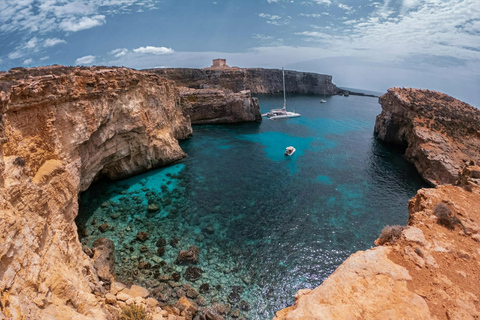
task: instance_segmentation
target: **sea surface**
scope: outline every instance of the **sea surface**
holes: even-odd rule
[[[247,319],[271,319],[278,310],[293,304],[296,290],[317,287],[352,253],[370,248],[385,225],[406,224],[408,216],[407,203],[419,188],[426,187],[412,165],[405,160],[401,150],[384,145],[375,139],[373,132],[375,117],[382,111],[377,98],[354,96],[346,97],[338,96],[326,97],[327,103],[321,103],[318,96],[291,95],[287,99],[287,109],[301,113],[302,117],[283,120],[271,120],[264,118],[263,122],[232,125],[195,126],[193,137],[180,143],[188,157],[176,164],[120,181],[101,181],[82,194],[80,212],[77,222],[82,242],[90,247],[97,237],[108,237],[116,243],[116,272],[120,280],[147,286],[155,296],[166,303],[173,303],[190,288],[179,284],[188,283],[197,291],[204,282],[210,285],[207,293],[204,288],[195,300],[202,306],[215,309],[229,319],[236,313]],[[195,266],[203,271],[197,281],[184,280],[187,266],[174,263],[180,250],[186,250],[191,246],[199,246],[199,261]],[[282,106],[282,95],[258,95],[262,112]],[[167,282],[163,275],[181,274],[181,280]],[[283,156],[286,146],[294,146],[296,151],[292,157]],[[144,242],[135,239],[139,231],[148,232],[149,238]],[[157,243],[158,238],[164,238],[167,243],[160,251]],[[150,203],[159,207],[158,211],[146,209]],[[98,229],[103,223],[109,224],[105,233]]]

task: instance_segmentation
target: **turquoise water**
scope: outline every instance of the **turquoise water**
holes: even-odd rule
[[[300,118],[225,126],[195,126],[193,137],[180,144],[189,157],[176,164],[117,182],[98,182],[82,195],[80,213],[77,221],[83,243],[90,246],[99,236],[112,238],[116,245],[116,271],[120,280],[145,285],[164,303],[174,303],[183,294],[179,283],[188,283],[198,291],[201,284],[208,283],[211,289],[194,299],[205,308],[227,303],[232,308],[224,315],[228,320],[236,309],[247,319],[270,319],[278,310],[293,304],[295,292],[303,288],[315,288],[353,252],[369,249],[385,225],[406,224],[408,215],[407,202],[424,184],[413,167],[405,161],[401,151],[382,145],[373,136],[374,120],[381,110],[376,98],[335,96],[327,98],[327,103],[320,104],[317,96],[289,96],[287,108],[303,114]],[[174,264],[178,253],[193,245],[200,248],[199,261],[195,266],[204,270],[197,281],[186,281],[184,275],[188,266]],[[282,104],[282,96],[258,96],[263,113]],[[167,240],[164,255],[158,255],[156,243],[161,236]],[[167,284],[161,276],[179,272],[181,280]],[[134,239],[139,230],[149,232],[150,237],[145,243]],[[297,150],[291,158],[283,155],[285,148],[291,145]],[[160,210],[148,213],[147,204],[157,204]],[[103,233],[97,227],[107,222],[110,228]],[[175,247],[169,243],[172,238],[179,240]],[[137,267],[142,263],[149,263],[144,270]]]

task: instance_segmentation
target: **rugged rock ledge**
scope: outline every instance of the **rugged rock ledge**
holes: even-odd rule
[[[409,203],[409,219],[407,227],[396,226],[384,229],[374,248],[353,254],[329,277],[317,288],[297,291],[294,305],[278,312],[274,320],[318,319],[476,319],[480,317],[480,289],[478,285],[480,278],[480,167],[470,161],[479,157],[479,110],[445,95],[433,91],[393,88],[380,98],[383,111],[377,118],[375,129],[380,139],[408,146],[407,155],[417,166],[423,177],[438,185],[457,182],[460,186],[446,185],[438,186],[434,189],[421,189]]]
[[[98,175],[119,178],[175,161],[185,156],[176,139],[187,138],[192,132],[190,123],[181,110],[179,93],[173,82],[154,75],[123,68],[69,68],[59,67],[28,69],[19,68],[0,75],[0,308],[0,318],[27,319],[106,319],[98,295],[102,293],[102,286],[90,259],[82,252],[74,220],[78,210],[78,193],[88,187]]]
[[[250,91],[242,91],[238,93],[233,93],[229,90],[207,89],[193,89],[182,87],[180,89],[181,103],[184,113],[190,117],[192,124],[209,124],[232,123],[258,121],[262,121],[258,99],[251,97]]]
[[[480,110],[444,94],[434,91],[404,88],[392,88],[379,99],[382,106],[382,113],[376,118],[375,132],[380,140],[390,143],[406,146],[406,156],[409,161],[413,162],[419,172],[427,182],[433,185],[444,183],[453,184],[458,178],[458,173],[466,162],[477,160],[480,154]]]
[[[177,68],[163,68],[143,70],[154,73],[175,81],[178,85],[196,89],[218,88],[223,89],[228,89],[234,92],[240,92],[244,90],[249,90],[253,93],[257,94],[266,93],[278,93],[283,91],[282,71],[278,69],[246,68],[211,68],[199,69]],[[285,75],[286,89],[287,93],[310,94],[323,94],[330,95],[337,94],[340,90],[332,82],[332,76],[322,74],[285,70]]]

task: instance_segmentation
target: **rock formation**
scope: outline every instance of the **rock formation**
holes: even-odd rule
[[[236,93],[245,90],[249,90],[253,93],[257,94],[266,93],[278,93],[283,92],[282,70],[276,69],[246,68],[236,68],[225,67],[221,68],[190,69],[186,68],[164,68],[143,70],[154,73],[175,81],[178,85],[196,89],[229,89]],[[332,82],[332,76],[321,74],[286,70],[285,75],[286,89],[287,93],[310,94],[324,94],[329,95],[336,94],[340,91]]]
[[[392,88],[379,99],[382,106],[382,113],[376,118],[375,132],[380,140],[406,146],[406,158],[413,163],[419,172],[430,184],[446,183],[453,184],[458,178],[458,173],[465,163],[471,161],[476,161],[480,155],[480,110],[444,94],[434,91],[403,88]]]
[[[233,93],[229,90],[209,89],[193,89],[182,87],[180,88],[181,98],[181,104],[185,114],[189,115],[191,120],[192,124],[209,124],[232,123],[258,121],[262,120],[258,99],[251,97],[250,91],[242,91],[238,93]]]
[[[479,134],[478,110],[466,104],[440,93],[422,90],[392,88],[380,99],[383,111],[377,118],[375,129],[380,139],[407,146],[407,155],[415,164],[424,178],[439,184],[457,182],[460,186],[442,185],[432,189],[421,189],[409,203],[409,218],[407,227],[396,226],[384,229],[374,248],[353,254],[329,277],[317,288],[297,291],[294,305],[277,312],[275,320],[316,319],[474,319],[480,318],[480,288],[477,284],[480,280],[480,169],[472,160],[478,158]],[[400,235],[385,234],[396,230]]]
[[[101,294],[101,284],[92,261],[82,251],[74,221],[78,211],[78,194],[87,188],[99,175],[116,179],[158,166],[168,164],[185,156],[176,140],[187,138],[192,132],[190,123],[181,110],[179,93],[173,82],[154,75],[123,68],[70,68],[58,67],[28,69],[18,68],[0,75],[0,309],[0,318],[17,319],[105,319],[105,314],[95,294]]]

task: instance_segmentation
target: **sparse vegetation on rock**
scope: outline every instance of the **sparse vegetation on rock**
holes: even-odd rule
[[[402,232],[405,227],[404,226],[396,225],[392,226],[388,225],[387,226],[383,228],[379,237],[375,242],[376,245],[392,244],[399,240],[401,236]]]
[[[149,315],[148,315],[144,307],[133,304],[132,305],[124,307],[123,307],[121,312],[116,320],[150,320],[153,318]]]

